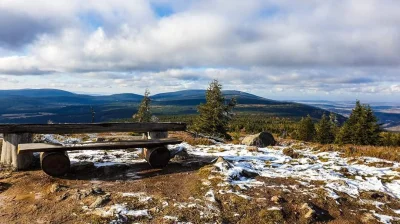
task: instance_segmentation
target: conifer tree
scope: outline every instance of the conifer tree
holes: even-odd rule
[[[333,124],[328,117],[324,114],[323,114],[320,120],[317,124],[316,133],[316,141],[322,144],[328,144],[333,142],[334,141]]]
[[[303,117],[300,121],[298,125],[297,133],[296,135],[297,139],[305,141],[313,141],[316,131],[315,132],[315,127],[310,116],[308,114],[306,118]]]
[[[146,88],[145,93],[140,105],[139,106],[138,111],[134,116],[133,114],[133,119],[138,121],[139,122],[150,122],[152,117],[150,109],[150,100],[151,102],[149,95],[150,93],[148,89],[147,90]]]
[[[196,131],[202,133],[218,137],[231,138],[227,133],[227,127],[229,122],[232,118],[232,110],[236,104],[236,101],[233,97],[228,104],[225,102],[225,98],[222,94],[221,90],[222,86],[217,80],[213,80],[210,84],[206,92],[206,103],[198,106],[199,115],[195,121],[194,125]]]
[[[378,121],[372,110],[370,106],[369,105],[365,107],[366,113],[365,117],[366,116],[365,120],[366,124],[365,123],[366,128],[365,139],[367,139],[363,142],[367,145],[375,145],[379,144],[380,138],[380,131],[381,133],[380,127],[378,123]]]
[[[346,144],[369,145],[378,145],[380,137],[379,135],[380,131],[379,125],[375,116],[370,106],[362,105],[357,99],[355,107],[349,117],[349,118],[341,128],[336,139],[336,143]]]

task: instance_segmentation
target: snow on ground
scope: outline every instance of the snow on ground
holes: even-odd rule
[[[400,167],[400,163],[369,157],[358,158],[363,161],[361,164],[353,159],[340,157],[339,152],[317,152],[309,148],[295,151],[300,154],[300,158],[295,159],[283,154],[283,150],[287,146],[277,146],[273,147],[259,148],[257,152],[249,152],[244,145],[222,144],[207,146],[192,146],[186,143],[169,146],[170,149],[182,150],[183,148],[187,149],[188,153],[197,156],[208,156],[223,157],[230,164],[226,167],[220,167],[223,165],[216,162],[215,166],[218,167],[221,173],[226,176],[229,183],[241,186],[261,186],[263,183],[251,178],[247,178],[241,175],[243,172],[254,173],[264,177],[288,177],[296,179],[303,185],[310,184],[311,181],[324,181],[327,193],[333,198],[338,198],[336,192],[342,192],[354,197],[358,197],[361,191],[377,191],[386,193],[400,200],[400,173],[394,169]],[[117,164],[132,164],[146,161],[138,158],[142,149],[138,149],[133,151],[119,150],[90,150],[69,152],[69,156],[72,163],[83,161],[93,162],[97,167],[106,166],[111,166]],[[61,141],[57,140],[51,135],[44,135],[44,139],[50,142],[55,142],[63,144],[76,143],[77,139],[66,138]],[[382,162],[394,164],[392,167],[377,167],[367,165],[375,162]]]
[[[76,151],[72,151],[68,152],[69,157],[72,163],[74,163],[82,161],[93,162],[96,167],[111,166],[121,164],[132,164],[145,162],[145,159],[139,159],[139,155],[141,152],[141,148],[133,151],[119,150],[92,150]]]
[[[142,218],[141,217],[151,218],[151,217],[147,209],[137,210],[130,210],[127,205],[128,204],[113,204],[115,205],[108,206],[101,208],[90,209],[86,206],[83,207],[83,210],[87,210],[87,214],[94,214],[103,217],[116,217],[116,219],[111,221],[110,223],[125,223],[128,221],[128,217]]]
[[[170,150],[178,151],[185,148],[190,155],[199,156],[206,156],[223,157],[225,162],[217,162],[213,164],[220,174],[225,177],[225,181],[219,185],[236,185],[243,189],[251,187],[277,187],[275,186],[266,186],[264,182],[257,181],[254,176],[258,176],[273,178],[291,178],[298,181],[300,185],[312,187],[312,181],[319,181],[329,197],[335,200],[341,197],[337,193],[344,193],[354,198],[358,198],[363,191],[370,191],[382,192],[400,200],[400,182],[399,163],[370,157],[352,158],[342,158],[338,152],[319,152],[309,148],[294,151],[300,155],[297,159],[284,154],[283,150],[290,146],[279,146],[260,148],[256,151],[247,151],[245,145],[219,144],[208,146],[192,146],[186,143],[181,144],[168,146]],[[83,161],[93,162],[98,167],[119,164],[132,164],[146,161],[138,159],[141,149],[132,151],[120,150],[90,150],[70,152],[69,155],[72,163]],[[218,214],[218,209],[213,206],[215,199],[214,194],[234,193],[248,200],[249,196],[236,192],[210,189],[203,198],[209,203],[201,206],[197,202],[189,203],[172,203],[175,208],[182,208],[194,206],[202,209],[204,216]],[[131,211],[122,205],[115,205],[100,211],[96,210],[91,212],[98,212],[102,215],[117,214],[124,216],[149,216],[147,211]],[[399,218],[380,214],[374,211],[373,215],[383,223],[388,223]],[[143,201],[152,199],[143,193],[131,193],[121,193],[123,197],[136,197]],[[378,212],[381,205],[375,201],[365,201],[363,202],[375,205]],[[392,164],[391,166],[381,167],[374,166],[374,163],[381,163]],[[210,186],[209,180],[203,180],[203,186]],[[280,186],[288,190],[297,186]],[[64,143],[74,142],[74,139],[65,139]],[[166,216],[165,219],[173,220],[176,218]],[[51,136],[47,136],[48,141],[53,140]],[[397,209],[394,213],[400,213]]]
[[[289,177],[299,180],[299,183],[306,185],[313,181],[324,181],[326,189],[329,194],[332,198],[338,198],[336,192],[342,192],[354,197],[358,197],[361,191],[376,191],[386,193],[396,198],[400,199],[400,173],[394,170],[399,167],[399,163],[387,161],[369,157],[361,158],[366,164],[374,162],[382,162],[393,163],[393,167],[375,167],[357,163],[348,158],[341,158],[338,152],[317,152],[311,149],[295,150],[301,155],[299,159],[294,159],[289,156],[284,155],[282,151],[286,147],[273,147],[259,148],[257,152],[251,152],[246,150],[246,146],[242,145],[223,144],[211,146],[198,146],[194,147],[184,143],[178,145],[187,148],[189,154],[201,156],[210,156],[210,155],[223,157],[231,166],[222,168],[220,163],[214,164],[227,179],[232,184],[251,186],[263,184],[254,179],[245,177],[240,175],[244,170],[248,172],[253,172],[265,177]]]

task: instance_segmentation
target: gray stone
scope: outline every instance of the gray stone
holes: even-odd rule
[[[57,183],[56,183],[52,185],[51,184],[49,191],[51,192],[49,193],[54,193],[60,191],[61,190],[61,186]]]
[[[273,202],[277,204],[285,202],[285,199],[283,197],[275,195],[276,196],[271,197],[271,202]]]
[[[58,201],[62,201],[68,198],[70,195],[67,191],[66,193],[65,193],[58,198]]]
[[[246,136],[242,141],[242,144],[249,146],[253,146],[262,147],[274,145],[276,144],[276,142],[274,138],[271,133],[265,132],[260,132],[260,133],[253,135]]]
[[[227,170],[233,167],[233,165],[227,161],[222,157],[218,157],[218,158],[215,162],[215,163],[219,163],[222,165],[219,167],[215,167],[217,171],[224,171],[219,169],[222,169],[220,168]]]
[[[252,170],[248,169],[243,169],[241,173],[239,174],[242,176],[248,178],[254,178],[260,175],[256,172]]]
[[[91,189],[91,193],[94,194],[103,194],[104,192],[100,187],[96,186],[97,187],[92,187]]]
[[[304,218],[308,220],[309,219],[314,219],[314,218],[316,214],[315,210],[307,203],[304,203],[301,207],[302,211],[303,209],[304,214]]]
[[[93,162],[83,161],[81,162],[79,162],[71,164],[70,172],[72,173],[76,173],[81,171],[94,169],[95,167]]]
[[[112,195],[109,194],[105,194],[107,195],[97,197],[97,198],[89,207],[90,209],[91,207],[91,209],[100,207],[110,200],[110,196]]]
[[[324,222],[328,221],[333,220],[333,218],[329,213],[328,211],[321,208],[312,203],[304,203],[301,207],[302,214],[304,215],[304,219],[305,219],[310,222]]]

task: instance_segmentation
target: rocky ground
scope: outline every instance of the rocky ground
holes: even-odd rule
[[[230,144],[201,145],[193,146],[186,143],[169,146],[170,150],[179,153],[164,170],[151,169],[141,157],[141,149],[124,150],[69,152],[73,167],[69,175],[59,178],[49,177],[40,170],[20,172],[11,172],[3,168],[0,172],[0,223],[324,223],[400,223],[400,163],[369,157],[345,158],[337,152],[321,152],[303,143],[280,142],[277,146],[261,148]],[[83,139],[68,137],[43,136],[49,141],[81,141]],[[89,136],[85,141],[90,141],[96,136]]]

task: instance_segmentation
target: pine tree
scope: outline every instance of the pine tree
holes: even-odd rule
[[[334,139],[334,135],[333,130],[334,132],[333,124],[329,118],[324,114],[323,114],[320,120],[317,124],[316,133],[316,141],[322,144],[326,144],[333,143]]]
[[[381,133],[380,127],[378,123],[378,121],[372,110],[370,106],[366,106],[366,114],[365,112],[366,119],[365,117],[366,123],[366,129],[365,138],[366,138],[364,142],[367,145],[375,145],[379,144],[380,138],[380,131]]]
[[[232,110],[236,104],[236,99],[232,98],[229,103],[226,104],[225,99],[221,92],[222,86],[217,80],[213,80],[210,84],[206,92],[206,103],[198,106],[199,115],[195,121],[195,130],[198,132],[218,137],[231,138],[227,133],[227,127],[229,122],[232,118]]]
[[[348,119],[340,130],[336,139],[336,143],[346,144],[369,145],[378,145],[380,138],[380,130],[379,125],[375,116],[370,106],[362,105],[357,99],[355,107],[350,115]]]
[[[296,138],[303,141],[313,141],[316,131],[315,132],[315,127],[309,114],[306,118],[303,117],[299,122],[297,131]]]
[[[133,119],[138,121],[139,122],[150,122],[152,117],[150,109],[150,100],[151,102],[149,95],[150,93],[148,89],[147,90],[146,88],[145,93],[140,105],[139,106],[138,112],[134,115],[133,114]]]

